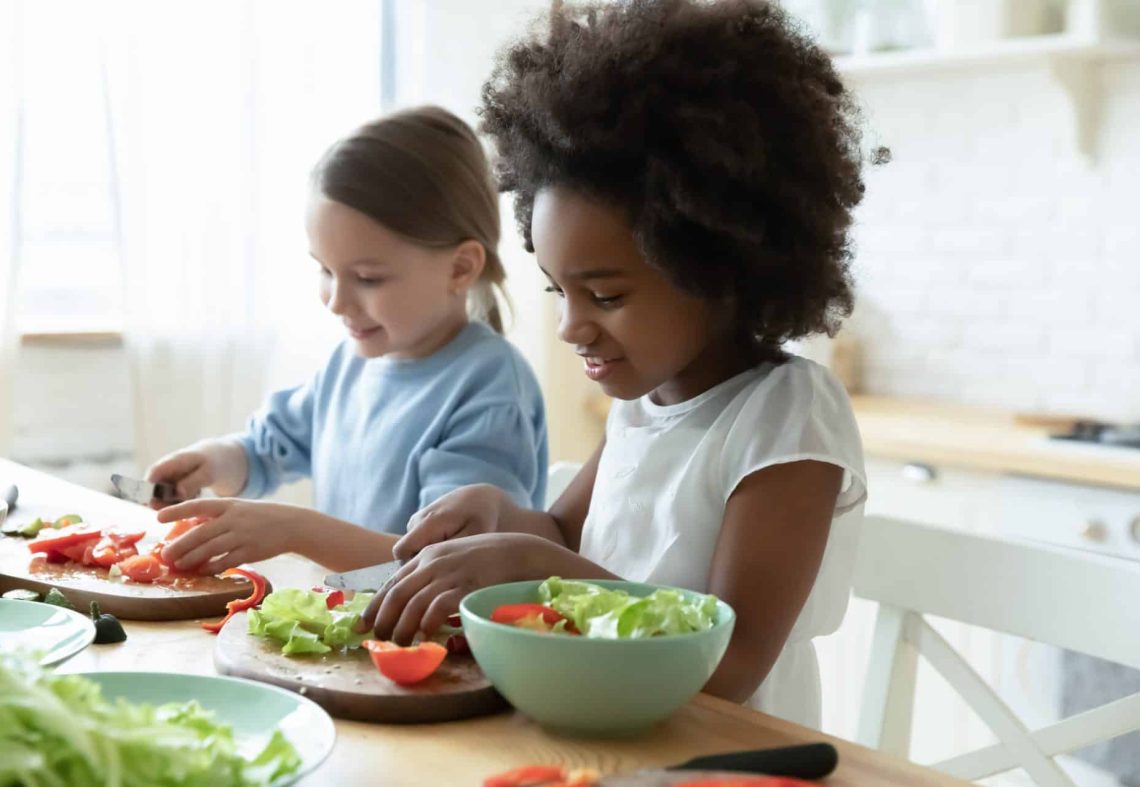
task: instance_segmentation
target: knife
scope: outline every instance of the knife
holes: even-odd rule
[[[392,561],[346,572],[330,574],[324,578],[324,585],[337,589],[357,591],[376,591],[380,589],[392,578],[402,565],[401,561]]]
[[[0,496],[0,524],[3,524],[9,512],[15,509],[18,497],[18,488],[14,485],[9,485]]]
[[[152,501],[168,504],[180,502],[174,485],[162,482],[154,483],[131,478],[118,474],[111,474],[111,481],[121,498],[149,506]]]

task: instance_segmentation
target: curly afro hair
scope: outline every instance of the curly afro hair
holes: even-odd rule
[[[534,252],[530,229],[535,194],[545,186],[565,186],[625,209],[645,259],[684,291],[735,305],[740,339],[758,351],[775,351],[784,341],[819,332],[834,333],[853,307],[848,230],[864,191],[858,110],[827,55],[802,34],[780,8],[760,0],[629,0],[625,2],[553,7],[547,28],[504,49],[483,91],[482,127],[497,147],[496,171],[501,191],[514,191],[516,216],[528,250]]]

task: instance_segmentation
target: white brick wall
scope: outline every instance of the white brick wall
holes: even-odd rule
[[[863,384],[866,391],[1125,420],[1140,420],[1140,59],[1103,66],[1104,103],[1095,161],[1083,159],[1074,142],[1073,116],[1063,91],[1044,65],[1010,69],[853,82],[865,107],[868,143],[888,145],[894,154],[891,164],[868,170],[866,200],[858,213],[856,271],[859,301],[849,328],[859,340],[864,363]]]

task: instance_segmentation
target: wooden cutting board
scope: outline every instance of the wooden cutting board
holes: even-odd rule
[[[81,566],[73,563],[48,565],[41,560],[33,562],[28,547],[29,539],[0,535],[0,593],[21,587],[43,593],[56,586],[82,612],[86,612],[91,601],[97,601],[101,610],[126,620],[178,620],[217,617],[224,615],[227,601],[250,595],[251,585],[246,579],[207,576],[176,579],[173,585],[134,583],[108,577],[108,570]],[[156,539],[156,535],[143,540],[143,550]],[[92,524],[101,525],[96,519]]]
[[[378,672],[363,649],[343,654],[288,656],[281,653],[279,642],[247,634],[247,615],[243,612],[236,615],[220,632],[214,650],[214,662],[219,673],[262,681],[298,692],[321,705],[333,716],[344,719],[392,724],[444,722],[498,712],[507,708],[507,704],[486,679],[471,656],[449,655],[433,675],[418,684],[403,686],[393,683]]]

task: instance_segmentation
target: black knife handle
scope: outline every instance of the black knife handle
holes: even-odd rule
[[[788,747],[735,752],[697,757],[668,770],[693,770],[739,772],[791,777],[803,779],[821,779],[833,772],[838,762],[838,753],[833,745],[826,743],[815,743]]]
[[[2,499],[7,503],[9,512],[15,509],[18,498],[18,490],[15,485],[11,485],[6,488],[3,491],[1,499]]]
[[[154,485],[154,499],[160,502],[172,504],[178,502],[182,501],[177,495],[176,487],[172,484],[164,482],[156,482]]]

